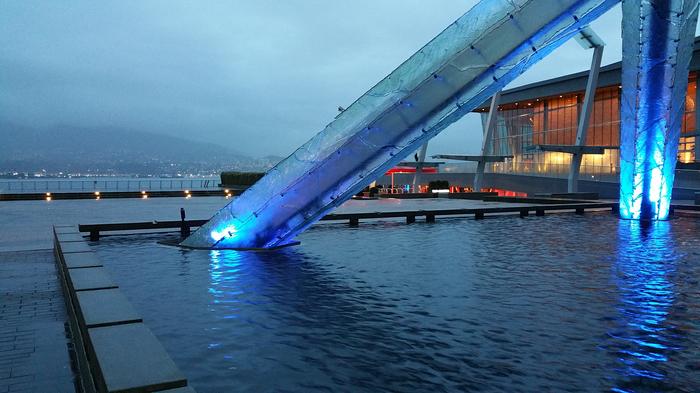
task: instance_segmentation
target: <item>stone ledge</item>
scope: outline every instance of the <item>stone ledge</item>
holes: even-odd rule
[[[60,251],[65,254],[68,253],[84,252],[88,252],[93,251],[86,242],[82,241],[78,242],[62,242],[59,240],[60,247]]]
[[[81,242],[85,240],[81,234],[79,233],[72,232],[70,233],[61,233],[57,234],[58,239],[61,243],[68,242]]]
[[[96,361],[103,385],[102,389],[107,392],[122,392],[157,391],[188,386],[187,381],[155,336],[151,332],[142,322],[130,324],[93,328],[88,330],[93,352],[92,356]]]
[[[54,225],[54,230],[56,234],[73,233],[79,233],[78,226],[74,225]]]
[[[64,240],[76,233],[75,228],[54,227],[54,253],[69,314],[69,324],[75,347],[76,361],[80,377],[80,383],[86,391],[112,392],[117,393],[167,391],[173,393],[195,393],[194,389],[188,387],[186,380],[160,343],[146,326],[128,301],[120,292],[95,254],[83,240],[74,242]],[[61,236],[61,228],[70,236]]]
[[[102,263],[99,260],[94,252],[87,253],[72,253],[64,255],[63,260],[66,268],[71,269],[79,268],[98,267],[103,267]]]
[[[81,291],[76,293],[78,308],[83,326],[89,328],[107,326],[129,323],[142,322],[141,318],[131,304],[121,292],[117,289],[103,289],[105,290]]]
[[[111,278],[103,267],[95,267],[91,268],[68,269],[68,275],[70,279],[70,284],[73,290],[77,292],[79,291],[105,289],[117,288],[117,285]]]

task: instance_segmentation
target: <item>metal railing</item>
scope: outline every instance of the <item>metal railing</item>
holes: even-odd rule
[[[108,191],[167,191],[190,190],[204,190],[219,189],[220,180],[216,178],[182,179],[159,179],[52,179],[40,180],[36,179],[16,180],[0,180],[0,192],[5,193],[61,192]]]

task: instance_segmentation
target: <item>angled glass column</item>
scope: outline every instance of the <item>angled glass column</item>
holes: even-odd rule
[[[618,2],[618,0],[483,0],[451,25],[345,110],[323,130],[269,172],[258,182],[220,211],[206,224],[180,244],[187,247],[206,248],[269,248],[291,243],[295,236],[356,193],[450,125],[475,108]]]
[[[689,65],[693,49],[693,44],[698,12],[698,0],[623,0],[623,41],[621,117],[620,188],[620,216],[627,219],[663,220],[668,218],[677,157],[681,123],[684,110]]]

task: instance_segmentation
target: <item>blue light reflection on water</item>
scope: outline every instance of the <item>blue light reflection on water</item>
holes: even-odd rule
[[[682,345],[682,334],[668,318],[677,296],[675,284],[676,264],[680,257],[670,232],[672,223],[667,221],[648,222],[620,220],[618,228],[618,247],[616,260],[613,266],[613,278],[618,288],[620,298],[617,307],[619,315],[616,326],[608,332],[612,342],[605,345],[606,349],[617,353],[617,363],[614,367],[615,373],[611,378],[615,384],[614,391],[625,392],[634,392],[636,387],[647,387],[663,388],[668,375],[667,369],[664,365],[675,352],[685,349]]]
[[[384,222],[350,229],[343,225],[318,226],[303,234],[302,245],[277,252],[189,251],[154,246],[155,237],[106,238],[99,243],[99,253],[116,280],[199,392],[244,391],[437,391],[620,391],[699,390],[700,308],[697,259],[700,254],[699,223],[692,220],[672,220],[645,232],[633,221],[620,222],[609,215],[553,216],[522,219],[442,220],[435,224]]]

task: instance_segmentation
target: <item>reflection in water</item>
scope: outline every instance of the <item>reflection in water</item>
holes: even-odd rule
[[[303,246],[267,253],[186,250],[153,245],[163,237],[109,237],[100,242],[98,253],[198,393],[281,391],[423,392],[484,391],[530,392],[549,391],[607,391],[630,392],[659,391],[700,392],[700,254],[699,221],[682,218],[644,228],[638,223],[595,214],[586,216],[556,215],[524,221],[506,217],[480,221],[458,221],[424,225],[368,224],[359,229],[337,225],[320,226],[304,233]]]
[[[677,344],[680,340],[675,327],[667,321],[676,297],[673,278],[678,258],[670,231],[671,222],[665,221],[646,223],[637,221],[621,220],[618,229],[618,249],[617,260],[614,266],[615,282],[619,290],[619,325],[608,334],[613,340],[609,352],[617,354],[616,377],[614,391],[631,392],[641,387],[662,388],[668,376],[664,366],[674,352],[680,349]]]
[[[295,386],[301,391],[331,391],[337,386],[352,385],[355,391],[376,391],[378,386],[402,386],[417,390],[439,389],[445,385],[444,376],[453,370],[458,375],[460,359],[451,357],[447,350],[449,344],[441,342],[441,335],[422,318],[430,318],[428,313],[401,315],[394,299],[381,296],[371,285],[359,280],[344,281],[314,258],[298,250],[291,249],[262,253],[240,252],[228,250],[210,252],[210,312],[218,318],[229,320],[217,324],[218,334],[212,334],[208,346],[210,355],[231,363],[230,372],[223,377],[236,380],[240,391],[276,391]],[[266,369],[275,374],[274,380],[260,380]],[[442,351],[441,358],[432,358],[431,349]],[[415,370],[415,362],[421,363],[425,369]],[[429,371],[440,369],[444,375]],[[237,346],[235,340],[246,340]]]

